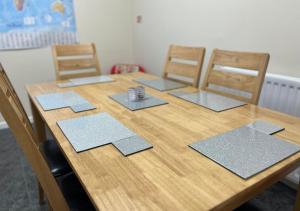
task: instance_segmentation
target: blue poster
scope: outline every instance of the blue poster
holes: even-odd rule
[[[76,25],[73,4],[73,0],[0,0],[0,49],[13,49],[36,48],[43,47],[55,44],[68,44],[77,42]]]

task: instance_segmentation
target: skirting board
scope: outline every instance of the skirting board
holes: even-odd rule
[[[1,121],[0,124],[0,130],[3,129],[7,129],[8,127],[8,123],[7,125],[6,121]],[[29,119],[32,124],[33,122],[33,117],[31,116],[29,116]]]

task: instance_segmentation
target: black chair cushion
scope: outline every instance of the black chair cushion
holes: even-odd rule
[[[42,142],[40,146],[41,151],[46,160],[51,171],[55,178],[66,174],[71,172],[72,170],[69,165],[67,161],[61,151],[59,147],[55,142],[54,140],[49,140]]]
[[[67,203],[68,203],[69,207],[71,211],[94,211],[95,209],[88,196],[81,185],[76,176],[74,173],[70,173],[70,174],[57,178],[58,183]]]
[[[253,203],[252,204],[249,200],[249,202],[247,202],[239,207],[240,208],[238,208],[233,211],[262,211],[264,210],[257,205]]]

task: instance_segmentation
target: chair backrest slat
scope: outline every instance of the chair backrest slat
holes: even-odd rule
[[[236,73],[234,74],[226,72],[216,71],[211,71],[210,75],[208,79],[208,83],[215,84],[222,86],[240,90],[247,92],[251,92],[255,91],[253,90],[256,84],[255,85],[255,81],[256,77],[254,76],[247,75]],[[236,83],[236,81],[240,81],[240,83]],[[223,79],[226,78],[226,80]]]
[[[8,77],[1,64],[0,65],[0,72],[2,79],[6,82],[7,86],[7,87],[10,91],[11,97],[13,97],[16,103],[16,104],[21,112],[27,117],[26,111],[25,110],[21,103],[15,90],[11,83],[11,82]]]
[[[223,50],[215,49],[212,54],[208,67],[202,89],[207,91],[211,91],[220,94],[241,100],[250,103],[257,105],[259,100],[260,95],[266,72],[270,57],[269,54],[263,53],[255,53],[243,52],[227,51]],[[244,92],[249,93],[252,97],[237,95],[220,90],[213,89],[210,85],[214,85],[227,88]],[[238,68],[238,71],[233,69]]]
[[[168,52],[167,60],[165,65],[163,77],[165,78],[174,79],[174,76],[180,76],[175,78],[176,80],[193,86],[198,87],[205,54],[205,48],[187,47],[181,46],[171,45],[169,49],[169,54]],[[185,77],[182,79],[179,77]],[[188,81],[185,79],[191,79]]]
[[[20,101],[13,88],[4,70],[0,63],[0,111],[10,128],[22,150],[30,164],[46,194],[49,201],[51,205],[54,210],[69,210],[68,206],[58,186],[56,181],[49,168],[47,163],[42,155],[36,140],[36,136],[34,132],[30,122]]]
[[[96,76],[101,74],[100,66],[96,49],[95,44],[91,43],[91,44],[64,45],[57,45],[52,47],[52,50],[55,68],[56,68],[56,80],[64,80],[73,78],[84,77]]]

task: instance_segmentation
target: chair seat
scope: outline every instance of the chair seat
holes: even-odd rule
[[[69,165],[67,161],[61,151],[59,147],[55,142],[54,140],[49,140],[42,142],[40,146],[41,151],[44,157],[47,162],[50,169],[54,177],[58,177],[66,174],[71,172],[72,170]]]
[[[66,201],[68,203],[70,211],[94,211],[95,209],[88,196],[85,192],[79,181],[74,173],[70,173],[70,174],[60,177],[57,180],[60,188],[64,196]]]

